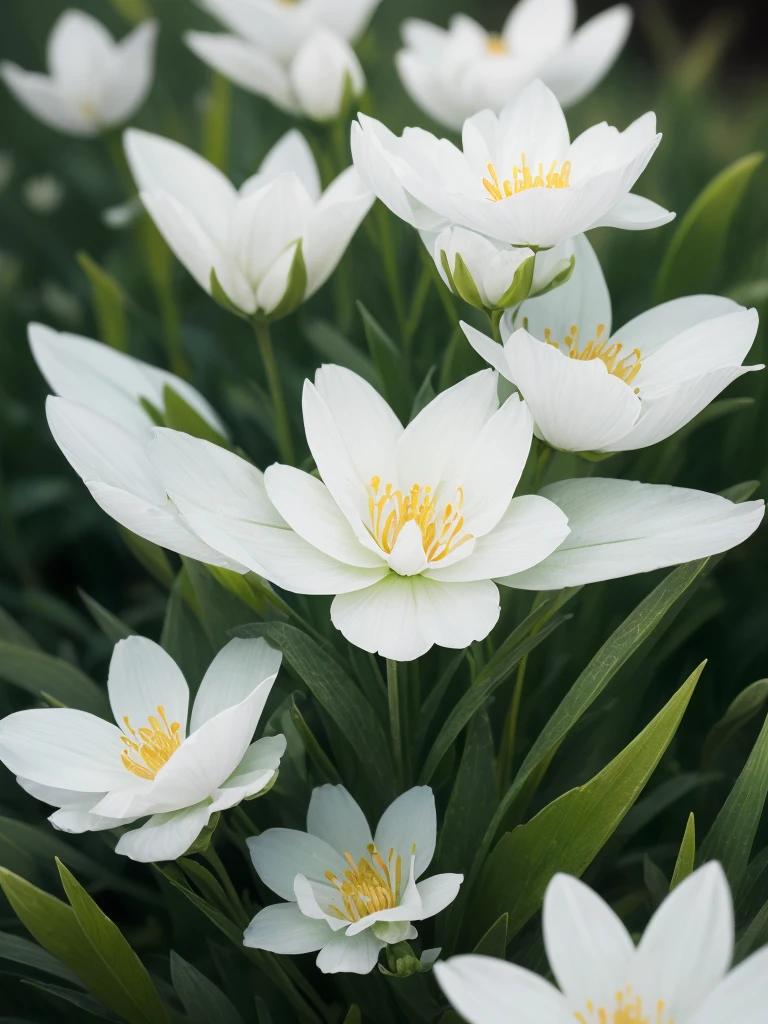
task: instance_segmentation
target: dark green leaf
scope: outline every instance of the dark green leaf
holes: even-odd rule
[[[695,823],[694,813],[690,813],[685,831],[669,888],[673,890],[692,873],[694,869],[696,848]]]
[[[130,636],[135,635],[135,631],[129,626],[91,597],[83,590],[78,588],[79,595],[99,627],[109,640],[114,644]]]
[[[503,913],[483,936],[476,945],[473,952],[478,955],[482,955],[505,959],[506,952],[509,917],[508,913]]]
[[[157,581],[165,589],[170,589],[174,580],[174,573],[163,549],[153,543],[142,538],[118,524],[118,530],[124,542],[133,555],[140,563]]]
[[[389,336],[361,302],[357,302],[361,314],[371,357],[376,368],[384,396],[401,420],[405,422],[412,404],[412,392],[401,352]]]
[[[161,637],[161,645],[180,667],[194,695],[215,654],[214,649],[194,612],[184,596],[185,587],[191,588],[184,569],[173,584],[168,600]]]
[[[376,370],[370,359],[357,347],[341,334],[335,326],[325,321],[312,319],[303,326],[304,335],[315,350],[326,361],[346,367],[365,379],[375,387],[379,383]]]
[[[230,641],[233,629],[252,622],[255,618],[254,611],[227,588],[223,587],[213,576],[205,565],[183,556],[182,560],[197,599],[206,635],[214,650],[218,651]]]
[[[229,448],[229,444],[226,438],[195,410],[171,386],[166,384],[163,391],[164,407],[164,417],[167,427],[209,442],[224,448]]]
[[[761,679],[752,684],[737,695],[722,718],[713,726],[705,740],[702,756],[703,766],[708,767],[715,763],[718,755],[734,736],[758,714],[763,710],[768,698],[768,679]]]
[[[20,687],[43,701],[46,694],[62,705],[110,718],[109,706],[104,692],[85,674],[69,662],[30,648],[19,646],[0,640],[0,678]]]
[[[445,815],[439,843],[439,858],[440,870],[454,872],[466,872],[470,866],[478,845],[493,815],[498,800],[496,783],[494,742],[487,713],[481,710],[471,721],[468,728],[461,762]]]
[[[39,945],[19,936],[4,932],[0,932],[0,958],[8,960],[38,970],[74,984],[79,984],[76,975],[58,959],[49,953]]]
[[[170,966],[172,982],[192,1024],[242,1024],[242,1018],[225,994],[203,974],[173,951],[170,953]]]
[[[15,620],[6,610],[0,607],[0,640],[10,643],[15,646],[27,647],[35,650],[39,650],[39,645],[29,633],[20,625]]]
[[[26,984],[51,996],[55,999],[60,999],[75,1006],[79,1009],[100,1019],[120,1024],[126,1019],[121,1015],[112,1012],[97,999],[85,992],[58,985],[30,979],[26,979]]]
[[[359,1008],[356,1006],[351,1006],[344,1020],[344,1024],[361,1024],[361,1020],[362,1020]]]

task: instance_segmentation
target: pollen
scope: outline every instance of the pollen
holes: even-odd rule
[[[402,879],[402,858],[391,848],[386,862],[373,843],[367,846],[368,857],[360,858],[357,863],[348,851],[344,855],[349,867],[341,879],[328,870],[324,875],[340,894],[342,909],[333,903],[329,907],[331,914],[341,920],[354,922],[377,912],[391,909],[398,905],[401,893]]]
[[[605,331],[605,325],[599,324],[595,336],[580,349],[579,332],[577,325],[572,325],[570,334],[565,337],[564,342],[569,358],[584,361],[599,359],[606,365],[609,373],[631,386],[642,368],[642,355],[640,350],[636,348],[622,358],[624,347],[620,342],[610,343]],[[546,343],[560,350],[560,345],[552,339],[551,329],[545,329],[544,333]],[[639,393],[639,388],[635,388],[635,393]]]
[[[518,193],[535,188],[562,189],[570,187],[571,161],[564,161],[558,166],[558,160],[552,160],[549,170],[545,173],[544,164],[540,162],[535,170],[527,162],[524,152],[521,156],[521,166],[514,165],[511,179],[501,180],[493,163],[486,165],[490,178],[483,178],[482,183],[489,195],[489,200],[496,202],[504,200]]]
[[[663,1000],[658,1000],[654,1007],[644,1003],[642,997],[633,993],[631,986],[627,986],[622,992],[617,990],[613,1007],[598,1006],[589,1000],[585,1003],[585,1012],[576,1011],[574,1015],[579,1024],[675,1024],[674,1019],[668,1014]]]
[[[431,487],[414,484],[410,491],[404,493],[389,483],[383,486],[380,477],[376,476],[371,479],[369,487],[369,500],[370,532],[378,545],[386,554],[390,554],[403,527],[409,522],[414,521],[421,531],[423,549],[428,562],[440,562],[464,544],[473,539],[473,535],[465,531],[465,521],[462,511],[464,496],[462,488],[458,488],[449,502],[443,504]]]
[[[157,706],[157,716],[148,717],[148,725],[137,730],[132,727],[128,717],[124,716],[125,734],[121,738],[127,747],[122,754],[122,762],[126,769],[140,778],[153,780],[158,772],[170,759],[173,754],[181,745],[180,731],[181,727],[180,722],[168,722],[164,707]]]
[[[486,45],[487,52],[492,55],[497,56],[504,55],[509,53],[509,47],[506,41],[502,35],[497,33],[490,33]]]

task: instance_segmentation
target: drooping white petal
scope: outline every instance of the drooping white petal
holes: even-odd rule
[[[545,893],[542,923],[548,961],[558,983],[575,1012],[583,1012],[588,1003],[598,1006],[612,1006],[615,1000],[615,992],[624,990],[635,949],[632,939],[618,916],[594,891],[574,877],[558,874],[551,881]]]
[[[218,653],[206,672],[196,695],[190,721],[190,734],[195,732],[205,723],[222,712],[241,703],[261,684],[276,677],[282,660],[282,653],[272,648],[264,639],[233,639]],[[264,687],[264,701],[268,695],[270,687]]]
[[[150,716],[157,717],[161,707],[169,723],[179,723],[177,734],[181,741],[186,734],[189,698],[189,690],[182,672],[174,660],[159,645],[144,637],[132,636],[118,642],[114,649],[109,670],[108,689],[113,715],[120,729],[127,730],[145,728]]]
[[[299,114],[299,106],[291,85],[287,71],[279,60],[260,46],[234,35],[191,31],[184,36],[187,46],[206,64],[246,90],[266,98],[280,109],[289,114]]]
[[[571,106],[589,93],[609,71],[625,44],[632,26],[632,9],[625,4],[617,4],[593,17],[577,30],[571,39],[540,70],[541,77],[552,90],[564,106]]]
[[[556,503],[567,515],[571,533],[554,553],[534,568],[497,581],[521,589],[546,590],[616,578],[690,561],[726,551],[747,539],[758,527],[764,516],[764,502],[756,501],[735,504],[722,497],[694,490],[615,479],[584,479],[563,481],[544,488],[541,494]]]
[[[305,917],[295,903],[291,902],[266,907],[257,914],[246,929],[243,940],[245,946],[252,948],[266,950],[274,953],[295,955],[312,952],[322,949],[333,935],[329,927],[323,920],[313,920]]]
[[[330,871],[341,878],[348,865],[342,856],[329,843],[315,835],[282,828],[272,828],[247,841],[255,868],[264,884],[285,900],[295,901],[294,882],[297,875],[304,875],[311,881],[320,884],[327,884],[325,872]]]
[[[324,785],[313,789],[307,816],[307,831],[324,840],[343,856],[348,851],[356,861],[365,854],[372,839],[371,831],[364,814],[357,803],[343,786]]]
[[[715,989],[692,1019],[692,1024],[720,1024],[724,1021],[737,1021],[741,1024],[762,1024],[768,999],[768,948],[764,947],[735,968]]]
[[[113,818],[92,813],[90,808],[97,804],[100,794],[85,794],[78,800],[68,803],[49,816],[48,820],[54,828],[65,833],[78,835],[92,831],[109,831],[131,823],[137,819],[133,817],[125,818]]]
[[[210,801],[182,810],[153,815],[141,828],[124,833],[118,842],[115,852],[141,863],[149,863],[175,860],[184,855],[208,824],[211,813]]]
[[[284,4],[268,1],[255,3],[251,0],[201,0],[202,6],[231,30],[246,39],[261,46],[268,39],[270,52],[282,60],[290,58],[302,41],[312,29],[314,22],[306,3],[294,4]]]
[[[385,944],[369,929],[352,938],[348,938],[342,933],[337,933],[318,955],[317,966],[325,974],[343,973],[368,974],[375,967],[380,950]]]
[[[452,1005],[469,1024],[529,1024],[572,1024],[574,1018],[561,994],[545,979],[516,965],[493,957],[466,955],[435,963],[434,970],[438,983]]]
[[[417,880],[428,867],[434,854],[437,828],[434,796],[429,786],[417,786],[398,797],[385,811],[376,828],[375,841],[377,848],[382,851],[393,849],[406,860],[415,854],[414,876]]]
[[[426,919],[439,913],[454,901],[458,893],[464,878],[462,874],[445,873],[430,877],[418,883],[417,887],[422,906],[420,919]]]

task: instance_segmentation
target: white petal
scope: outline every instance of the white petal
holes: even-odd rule
[[[407,862],[415,852],[415,878],[419,878],[428,867],[434,854],[437,828],[434,795],[428,786],[419,786],[411,789],[396,799],[387,809],[380,820],[375,833],[375,843],[378,849],[386,854],[392,848]]]
[[[724,1021],[730,1020],[742,1024],[762,1024],[765,1014],[765,1007],[768,1002],[768,948],[763,948],[735,968],[707,999],[704,1005],[692,1020],[692,1024],[720,1024]]]
[[[611,227],[627,230],[647,230],[662,226],[674,220],[676,214],[667,210],[656,203],[643,197],[629,193],[590,226],[594,228],[603,227]]]
[[[726,551],[747,539],[759,526],[765,513],[762,500],[735,504],[719,496],[693,490],[614,479],[584,479],[563,481],[545,488],[541,493],[561,508],[568,517],[571,533],[551,556],[532,569],[499,581],[507,585],[524,589],[553,589],[620,577],[690,561]]]
[[[476,955],[463,955],[435,964],[434,971],[440,987],[458,1013],[470,1024],[572,1024],[573,1016],[560,993],[548,982],[539,976],[518,966],[496,958]]]
[[[552,90],[564,106],[573,105],[590,92],[609,71],[625,44],[632,25],[632,11],[626,4],[618,4],[600,13],[581,26],[567,43],[540,71],[541,77]]]
[[[303,134],[294,128],[285,133],[269,151],[262,162],[258,172],[241,185],[240,194],[246,197],[282,175],[288,173],[295,173],[313,202],[317,202],[321,195],[321,182],[316,162],[310,146]]]
[[[341,854],[350,853],[355,861],[367,854],[367,848],[372,841],[371,832],[364,814],[357,803],[343,786],[325,785],[313,789],[307,816],[307,831],[324,840]]]
[[[466,337],[473,349],[507,380],[511,380],[509,367],[504,347],[485,335],[481,331],[462,321],[460,325]]]
[[[161,234],[172,251],[201,287],[210,294],[211,270],[218,267],[223,260],[217,244],[205,231],[193,215],[179,200],[167,193],[142,191],[140,195],[143,204]],[[231,301],[246,311],[254,312],[253,296],[245,296],[227,281],[227,293]]]
[[[305,876],[300,874],[294,879],[294,893],[296,902],[301,912],[308,918],[325,921],[332,931],[338,931],[347,928],[349,923],[346,919],[342,919],[331,912],[334,908],[341,913],[346,912],[340,899],[338,889],[327,882],[323,884],[309,881]]]
[[[286,738],[282,735],[263,737],[251,744],[237,767],[227,780],[221,784],[219,792],[214,801],[214,809],[223,809],[259,793],[268,785],[278,768],[286,747]]]
[[[130,784],[131,780],[138,781],[123,766],[121,756],[124,746],[119,729],[114,725],[83,711],[56,708],[27,710],[9,715],[0,722],[0,759],[11,772],[43,786],[96,794],[112,787]]]
[[[314,20],[304,4],[282,4],[270,2],[256,4],[250,0],[201,0],[202,6],[227,27],[242,37],[260,45],[268,40],[270,52],[282,59],[288,59],[314,26]]]
[[[512,500],[498,525],[488,534],[478,540],[472,553],[466,558],[444,569],[432,568],[425,575],[438,581],[459,583],[475,580],[497,579],[536,566],[555,551],[569,534],[568,518],[554,503],[539,495],[526,495]]]
[[[439,913],[454,901],[458,893],[464,878],[461,874],[446,873],[433,876],[418,883],[417,887],[422,906],[421,919],[426,919]]]
[[[206,672],[196,695],[190,721],[190,734],[198,730],[203,724],[222,712],[241,703],[266,681],[271,681],[262,691],[265,702],[280,667],[283,655],[262,639],[233,639],[218,653]]]
[[[47,58],[52,77],[58,81],[60,88],[72,97],[83,101],[98,100],[106,68],[110,60],[114,58],[116,48],[113,38],[102,23],[85,11],[70,9],[63,12],[54,25],[47,43]]]
[[[118,642],[115,646],[109,668],[108,685],[109,698],[115,720],[128,737],[132,736],[128,729],[138,730],[147,726],[149,717],[157,717],[161,706],[169,723],[179,723],[178,736],[182,741],[186,734],[189,698],[189,689],[182,673],[175,661],[159,645],[144,637],[132,636]]]
[[[106,125],[118,125],[124,123],[144,104],[152,86],[155,64],[155,54],[159,25],[156,20],[147,20],[139,25],[121,41],[114,51],[114,58],[110,65],[103,88],[102,109]]]
[[[569,145],[568,129],[561,107],[553,93],[540,81],[534,80],[504,107],[499,117],[501,151],[497,155],[503,167],[511,167],[520,160],[521,154],[546,153],[549,159],[564,159]],[[544,0],[523,0],[531,10]],[[549,28],[546,38],[550,39],[558,30],[558,26],[553,24]],[[561,5],[564,0],[546,0]],[[506,206],[502,201],[499,206]]]
[[[331,607],[331,617],[334,624],[350,642],[364,650],[398,661],[411,661],[426,653],[435,644],[458,650],[486,637],[497,623],[500,609],[497,587],[488,580],[466,583],[441,583],[423,576],[403,577],[391,573],[375,585],[359,592],[337,596]]]
[[[545,893],[543,909],[543,932],[548,961],[560,988],[564,992],[574,1011],[583,1013],[588,1002],[598,1006],[612,1006],[615,1002],[615,993],[625,989],[635,948],[630,936],[620,919],[600,897],[578,879],[558,873],[552,880]]]
[[[247,841],[254,865],[263,883],[283,899],[295,901],[294,883],[297,875],[303,875],[313,882],[327,885],[326,872],[330,871],[341,878],[348,865],[342,856],[328,842],[314,835],[282,828],[272,828]]]
[[[533,415],[536,434],[554,447],[566,451],[605,451],[625,436],[637,422],[641,413],[641,402],[631,386],[609,371],[601,359],[582,360],[570,358],[551,345],[535,339],[521,328],[507,342],[505,349],[511,379],[520,390]]]
[[[427,568],[428,564],[424,546],[424,541],[421,529],[415,521],[409,521],[404,524],[400,530],[387,560],[389,566],[393,571],[401,576],[415,576]]]
[[[516,54],[534,54],[539,58],[562,48],[572,35],[576,22],[576,5],[574,0],[518,0],[507,19],[504,29],[504,38],[511,51]]]
[[[329,940],[332,934],[329,927],[324,921],[307,919],[301,912],[295,903],[284,903],[266,907],[256,915],[245,931],[243,942],[246,947],[267,950],[274,953],[292,955],[313,952],[321,949]]]
[[[667,1011],[675,1020],[688,1020],[723,979],[730,965],[734,947],[734,922],[732,897],[723,869],[718,863],[713,862],[699,869],[674,890],[663,902],[646,929],[638,948],[630,979],[636,991],[645,992],[651,1005],[662,999]]]
[[[311,0],[307,7],[319,21],[349,41],[355,41],[362,35],[379,4],[381,0],[327,0]]]
[[[463,105],[456,102],[451,92],[445,88],[445,83],[435,67],[421,55],[410,50],[401,50],[396,55],[395,62],[402,83],[413,102],[438,123],[459,132],[465,119],[465,111]]]
[[[320,28],[304,42],[292,59],[289,70],[290,81],[301,111],[304,115],[318,122],[329,122],[342,116],[342,106],[348,84],[354,97],[364,92],[366,82],[362,67],[354,51],[344,39],[329,31]]]
[[[154,815],[141,828],[127,832],[120,839],[114,852],[124,855],[137,862],[146,863],[176,860],[185,854],[208,824],[211,813],[211,807],[209,802],[182,810]]]
[[[53,79],[41,74],[28,72],[10,62],[5,61],[0,64],[0,75],[7,86],[21,105],[36,118],[49,127],[71,135],[87,137],[94,136],[99,133],[100,127],[92,112],[78,107],[61,89],[60,85]]]
[[[135,817],[123,818],[114,818],[92,813],[90,808],[95,805],[103,794],[87,794],[79,801],[68,804],[50,815],[48,820],[55,829],[70,834],[82,834],[89,831],[109,831],[134,822]]]
[[[347,938],[344,933],[337,933],[320,952],[317,959],[317,966],[325,974],[343,973],[368,974],[375,967],[380,950],[386,944],[375,937],[370,929],[352,938]]]
[[[299,113],[299,105],[293,92],[287,72],[280,62],[266,50],[259,46],[233,35],[191,31],[185,34],[184,39],[188,47],[206,64],[246,90],[266,98],[286,113]]]
[[[336,269],[355,233],[375,201],[375,197],[364,183],[357,170],[353,167],[342,172],[331,184],[323,195],[312,214],[304,240],[303,253],[307,270],[307,298],[315,293],[328,279]]]
[[[614,334],[613,340],[620,342],[629,350],[639,347],[645,359],[668,342],[695,326],[745,310],[739,304],[728,298],[712,295],[693,295],[679,298],[658,305],[634,318]]]

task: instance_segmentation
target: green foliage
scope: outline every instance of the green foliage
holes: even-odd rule
[[[16,645],[0,640],[0,678],[21,688],[50,704],[75,708],[106,717],[109,711],[105,695],[82,671],[70,663],[25,646]]]
[[[129,348],[128,325],[124,305],[125,301],[124,294],[118,283],[85,253],[81,252],[78,256],[78,262],[89,279],[100,336],[102,341],[121,352],[128,352]]]
[[[685,831],[676,862],[670,885],[670,892],[694,871],[696,847],[695,824],[694,814],[691,814],[688,819]]]

